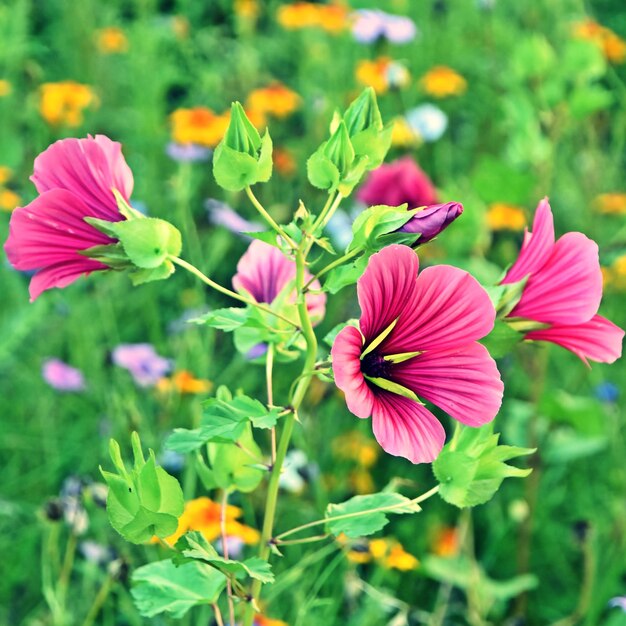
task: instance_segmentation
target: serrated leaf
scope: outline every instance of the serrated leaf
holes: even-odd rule
[[[131,591],[135,604],[142,615],[146,617],[153,617],[164,612],[175,618],[182,618],[193,606],[208,605],[217,602],[220,594],[226,585],[226,576],[214,568],[199,562],[190,562],[177,567],[171,560],[163,560],[140,567],[132,575],[133,586]]]
[[[326,511],[327,526],[334,535],[344,534],[349,537],[354,538],[370,535],[385,527],[389,521],[387,515],[392,514],[403,514],[419,512],[421,508],[413,501],[399,494],[382,492],[375,494],[356,496],[341,504],[329,504]]]
[[[332,294],[336,293],[345,287],[356,283],[365,270],[371,254],[364,253],[353,262],[338,267],[330,271],[324,283],[324,289]]]

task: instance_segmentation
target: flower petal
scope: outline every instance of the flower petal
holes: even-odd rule
[[[563,325],[555,325],[547,329],[533,331],[526,334],[525,339],[539,341],[545,341],[557,344],[571,351],[587,364],[587,359],[603,363],[612,363],[621,357],[622,351],[623,330],[600,315],[595,315],[592,319],[582,324],[569,326]]]
[[[526,284],[520,300],[508,317],[518,317],[548,323],[570,325],[580,324],[591,319],[598,310],[602,295],[602,276],[599,263],[597,244],[581,233],[571,232],[561,237],[554,246],[551,255],[540,269],[532,274]]]
[[[485,347],[476,342],[460,349],[426,352],[405,362],[394,365],[392,379],[409,388],[419,396],[431,402],[462,423],[471,426],[480,426],[490,421],[496,416],[501,405],[504,388],[496,364]]]
[[[471,275],[460,269],[443,265],[428,268],[421,272],[410,295],[396,293],[387,296],[385,303],[388,310],[392,309],[394,300],[398,300],[406,306],[396,326],[381,345],[380,351],[386,354],[393,354],[434,349],[438,350],[463,346],[488,334],[494,326],[495,310],[487,293]]]
[[[70,191],[80,198],[90,209],[91,216],[110,221],[118,221],[123,219],[119,211],[111,188],[116,188],[127,201],[130,197],[133,186],[133,176],[121,152],[121,145],[102,135],[80,139],[70,138],[57,141],[49,147],[35,159],[34,173],[31,179],[40,194],[53,189],[64,189]]]
[[[508,284],[520,281],[527,275],[537,271],[542,267],[549,257],[555,242],[554,227],[552,212],[547,198],[544,198],[537,207],[533,223],[532,234],[526,230],[523,244],[518,258],[507,273],[501,284]]]
[[[360,357],[363,347],[363,338],[359,330],[352,326],[346,326],[337,335],[333,343],[331,354],[333,371],[336,385],[345,393],[346,401],[349,410],[358,417],[363,418],[371,417],[374,402],[374,392],[370,389],[361,372],[361,362]]]
[[[287,257],[276,247],[259,240],[254,240],[240,259],[237,265],[237,272],[233,278],[232,283],[235,289],[247,291],[256,301],[271,304],[286,286],[296,278],[296,263]],[[314,324],[318,322],[324,317],[326,301],[326,294],[309,292],[305,297],[308,310]],[[311,291],[321,290],[320,282],[316,280],[311,283]],[[309,281],[313,276],[306,270],[304,280]]]
[[[439,454],[445,441],[445,430],[441,424],[430,411],[420,404],[412,400],[380,389],[376,394],[372,415],[374,435],[384,450],[394,456],[400,456],[406,458],[413,463],[423,463],[432,462]]]
[[[414,302],[415,286],[419,264],[418,257],[410,247],[401,245],[391,245],[384,248],[369,259],[368,265],[357,286],[358,299],[362,312],[359,324],[367,343],[371,342],[395,320]]]
[[[98,270],[107,270],[109,267],[97,261],[91,259],[79,257],[76,261],[66,261],[45,267],[36,273],[31,280],[29,287],[30,301],[34,302],[39,295],[44,291],[55,287],[62,288],[67,286],[82,276]]]

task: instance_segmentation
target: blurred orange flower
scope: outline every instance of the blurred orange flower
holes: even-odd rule
[[[316,4],[309,2],[295,2],[295,3],[283,5],[277,10],[277,19],[280,25],[289,30],[293,30],[305,28],[317,27],[332,33],[337,33],[346,29],[349,25],[349,13],[347,8],[343,5],[338,3],[326,5]]]
[[[128,40],[123,30],[117,27],[106,27],[97,31],[97,42],[98,48],[102,53],[107,54],[122,53],[128,51]]]
[[[52,83],[46,83],[40,86],[40,112],[45,121],[53,125],[61,124],[72,127],[79,126],[83,121],[83,112],[86,108],[97,104],[97,99],[92,89],[88,86],[72,81],[63,81]]]
[[[189,20],[185,17],[181,15],[176,15],[172,17],[171,25],[173,32],[176,38],[181,39],[185,39],[189,36],[190,27]]]
[[[221,505],[206,497],[201,497],[187,502],[183,513],[178,521],[178,527],[175,533],[165,539],[166,543],[173,545],[188,531],[200,531],[209,542],[216,540],[221,536]],[[238,522],[237,518],[241,517],[242,513],[241,509],[235,506],[227,505],[225,513],[225,527],[227,537],[235,537],[250,545],[258,543],[260,536],[259,531]],[[159,541],[153,538],[153,542]]]
[[[269,618],[264,616],[260,614],[256,614],[254,618],[254,626],[288,626],[286,622],[279,620]]]
[[[372,440],[359,431],[354,430],[341,435],[333,440],[332,445],[333,454],[337,457],[355,461],[363,468],[369,468],[374,465],[378,458],[380,451],[378,445]]]
[[[301,99],[299,95],[279,82],[275,81],[266,87],[253,90],[248,96],[246,104],[246,109],[265,115],[272,115],[279,118],[285,118],[299,108]]]
[[[198,394],[210,392],[214,384],[208,380],[195,378],[193,374],[186,370],[174,373],[173,377],[160,379],[156,386],[157,390],[161,392],[170,392],[174,391],[183,394]]]
[[[274,150],[272,155],[274,166],[279,173],[283,176],[288,177],[294,174],[297,168],[296,162],[290,151],[285,148],[277,147]]]
[[[593,42],[599,47],[608,61],[616,64],[623,63],[626,59],[626,42],[610,29],[590,19],[587,19],[573,24],[573,37]]]
[[[450,96],[457,96],[463,94],[467,88],[467,82],[461,75],[451,68],[446,66],[436,66],[427,72],[420,80],[420,84],[422,88],[427,94],[437,98],[444,98]]]
[[[606,193],[598,195],[594,200],[593,203],[594,208],[599,212],[604,214],[621,215],[626,214],[626,193],[615,192],[613,193]]]
[[[0,166],[0,185],[3,185],[11,179],[13,173],[11,168],[7,166]]]
[[[405,118],[401,116],[394,118],[394,124],[392,132],[392,137],[391,141],[393,146],[404,147],[413,147],[421,144],[422,142],[421,136],[413,130]]]
[[[362,60],[357,64],[356,71],[356,79],[363,85],[372,87],[376,93],[380,94],[384,93],[388,90],[389,86],[387,78],[387,71],[392,61],[389,57],[380,57],[372,61],[368,60]]]
[[[12,90],[12,88],[11,84],[8,80],[4,79],[0,79],[0,97],[4,97],[10,94]]]
[[[204,107],[195,107],[190,109],[182,108],[175,110],[170,116],[173,141],[180,144],[187,144],[191,143],[212,148],[216,146],[222,139],[229,123],[229,114],[216,115],[211,109]]]
[[[247,19],[255,19],[259,14],[260,10],[258,0],[235,0],[234,5],[234,9],[236,14],[241,17]]]
[[[442,557],[452,557],[457,555],[459,551],[459,541],[458,532],[455,527],[443,527],[438,530],[432,545],[432,549],[435,554]]]
[[[520,207],[503,203],[492,203],[486,215],[487,224],[491,230],[507,230],[518,231],[523,229],[526,225],[526,219],[524,210]]]
[[[386,569],[396,569],[402,571],[409,571],[419,568],[419,562],[417,558],[411,554],[405,551],[401,543],[392,538],[377,538],[369,540],[360,540],[352,542],[343,534],[336,537],[340,544],[348,547],[346,554],[349,561],[356,564],[362,564],[374,561]]]

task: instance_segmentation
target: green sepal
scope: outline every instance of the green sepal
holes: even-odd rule
[[[107,503],[107,511],[110,522],[114,529],[130,542],[138,544],[150,540],[153,536],[166,537],[175,532],[178,522],[178,517],[182,514],[184,507],[183,493],[177,480],[156,464],[154,453],[150,449],[149,458],[145,460],[138,435],[133,432],[132,441],[134,457],[133,469],[128,471],[123,461],[119,445],[114,439],[110,441],[110,455],[118,474],[99,469],[109,488]]]
[[[229,124],[223,140],[224,145],[239,153],[245,153],[256,158],[261,145],[261,139],[258,131],[250,121],[247,116],[242,106],[239,102],[233,102],[231,106],[231,112]]]
[[[413,233],[396,232],[414,216],[419,209],[407,210],[407,203],[397,207],[379,205],[371,207],[362,212],[355,220],[352,227],[353,238],[347,249],[347,252],[360,248],[376,251],[396,241],[394,237],[404,242],[408,238],[415,238],[419,237]]]
[[[446,501],[460,508],[471,507],[484,503],[492,498],[506,477],[524,477],[530,474],[531,469],[522,469],[507,465],[504,461],[534,453],[534,449],[503,445],[498,445],[499,434],[493,434],[493,425],[489,424],[480,428],[462,427],[459,436],[446,445],[440,455],[433,463],[433,471],[440,484],[439,494]]]

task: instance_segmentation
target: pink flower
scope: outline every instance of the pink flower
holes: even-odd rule
[[[121,153],[121,145],[102,135],[80,139],[64,139],[53,144],[36,158],[31,179],[40,195],[27,206],[18,208],[12,213],[9,236],[4,246],[9,262],[18,270],[36,272],[30,283],[30,298],[33,302],[43,291],[55,287],[65,287],[83,275],[98,270],[108,269],[107,265],[78,253],[94,246],[111,244],[117,242],[84,222],[84,217],[93,217],[112,222],[123,220],[111,189],[116,188],[127,201],[134,185],[132,174]]]
[[[409,209],[438,203],[436,191],[432,182],[411,157],[407,156],[388,164],[384,164],[370,173],[365,183],[357,193],[357,199],[369,206],[379,205],[398,206],[407,203]]]
[[[611,363],[621,356],[624,331],[597,313],[602,296],[602,276],[599,263],[597,244],[581,233],[571,232],[564,235],[555,242],[553,217],[548,200],[544,199],[539,203],[534,220],[532,233],[526,231],[519,257],[507,273],[501,284],[515,283],[528,276],[521,299],[509,314],[507,318],[518,318],[543,323],[547,327],[525,333],[525,339],[555,343],[573,352],[587,364],[587,359],[599,362]]]
[[[85,383],[83,375],[81,371],[55,358],[46,359],[42,367],[42,376],[47,383],[56,390],[70,392],[85,390]]]
[[[112,351],[112,360],[114,364],[128,370],[137,384],[142,387],[146,387],[153,386],[171,370],[172,364],[170,360],[159,355],[151,344],[143,343],[137,344],[120,344]]]
[[[336,384],[345,394],[349,410],[361,419],[372,416],[374,436],[389,454],[405,457],[414,463],[434,461],[445,441],[445,431],[439,421],[417,398],[428,400],[457,420],[469,426],[480,426],[494,419],[501,405],[503,385],[495,363],[486,349],[475,341],[488,334],[494,325],[495,313],[488,295],[474,278],[460,269],[443,265],[427,268],[418,275],[419,260],[410,247],[392,244],[371,257],[367,269],[358,282],[357,291],[362,314],[357,327],[347,326],[336,336],[331,353]]]
[[[248,292],[258,303],[272,304],[288,284],[292,285],[287,302],[295,302],[295,286],[296,266],[295,262],[286,257],[278,248],[259,240],[254,240],[237,264],[237,272],[233,278],[233,285],[236,290]],[[313,293],[309,292],[306,296],[307,307],[313,323],[317,323],[323,319],[325,311],[326,297],[325,293]],[[320,282],[316,280],[310,285],[313,291],[321,289]],[[304,279],[308,282],[312,277],[310,273],[306,271]]]

